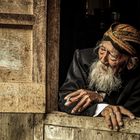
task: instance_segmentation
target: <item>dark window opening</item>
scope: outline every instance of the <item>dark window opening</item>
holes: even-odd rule
[[[110,0],[106,0],[106,4],[104,3],[100,4],[94,9],[94,13],[91,12],[91,15],[87,8],[91,6],[87,6],[87,2],[91,1],[89,0],[61,0],[60,15],[60,52],[59,83],[59,87],[64,82],[68,68],[72,59],[73,54],[74,50],[78,48],[79,49],[85,48],[94,47],[97,41],[100,40],[103,34],[108,28],[113,21],[117,20],[124,23],[128,23],[139,28],[140,28],[140,10],[139,12],[140,6],[140,1],[138,0],[131,1],[129,0],[116,0],[118,1]],[[93,4],[97,2],[99,0],[90,0],[94,3]],[[100,2],[104,1],[105,0],[100,0]]]

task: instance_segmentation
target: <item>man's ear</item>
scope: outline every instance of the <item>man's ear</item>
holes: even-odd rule
[[[137,64],[139,60],[138,57],[132,57],[128,60],[127,69],[130,70],[136,67]]]

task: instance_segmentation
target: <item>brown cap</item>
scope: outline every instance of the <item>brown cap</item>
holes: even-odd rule
[[[104,33],[103,40],[111,40],[109,41],[113,42],[113,46],[119,49],[120,50],[124,51],[133,56],[135,56],[137,53],[137,49],[140,50],[140,32],[134,27],[128,24],[113,23],[108,30]]]

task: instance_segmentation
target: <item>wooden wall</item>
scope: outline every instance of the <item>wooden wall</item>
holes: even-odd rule
[[[125,124],[123,128],[119,129],[121,130],[117,132],[118,131],[108,129],[104,120],[102,117],[95,117],[97,118],[89,117],[85,117],[70,115],[66,115],[68,114],[58,112],[54,112],[54,113],[49,114],[46,116],[45,123],[45,128],[44,126],[45,132],[45,140],[59,140],[57,139],[64,140],[139,140],[140,138],[140,119],[138,118],[134,120],[133,121],[127,118],[124,118],[124,120]]]
[[[14,113],[8,114],[4,113],[0,115],[0,140],[139,140],[140,138],[140,121],[139,117],[134,120],[133,121],[127,118],[124,118],[125,126],[118,131],[108,129],[102,117],[95,117],[97,118],[90,117],[86,117],[70,115],[64,113],[58,112],[51,112],[53,113],[43,114],[17,114],[15,115]]]
[[[45,97],[46,81],[46,0],[27,0],[23,2],[22,0],[2,0],[0,3],[0,104],[1,104],[0,108],[0,112],[41,112],[45,112],[45,105],[46,101]]]
[[[0,140],[44,140],[44,126],[43,122],[46,111],[57,110],[57,101],[58,79],[59,57],[59,0],[16,0],[2,0],[0,3],[0,70]]]

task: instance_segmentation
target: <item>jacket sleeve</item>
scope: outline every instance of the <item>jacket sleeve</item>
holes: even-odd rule
[[[64,97],[68,94],[79,89],[87,89],[87,85],[88,69],[88,64],[87,66],[85,59],[83,62],[83,57],[79,50],[76,50],[73,57],[73,60],[69,68],[66,79],[64,83],[61,87],[59,91],[59,105],[60,111],[61,111],[65,112],[70,113],[72,109],[77,103],[75,103],[69,106],[66,106],[64,105],[65,103]],[[93,116],[95,112],[96,108],[97,105],[95,104],[92,105],[87,108],[87,109],[80,113],[75,113],[78,115]]]
[[[135,78],[129,82],[129,83],[125,88],[125,89],[121,94],[120,98],[119,103],[120,104],[136,115],[138,117],[140,117],[140,78],[138,77],[136,78]]]

